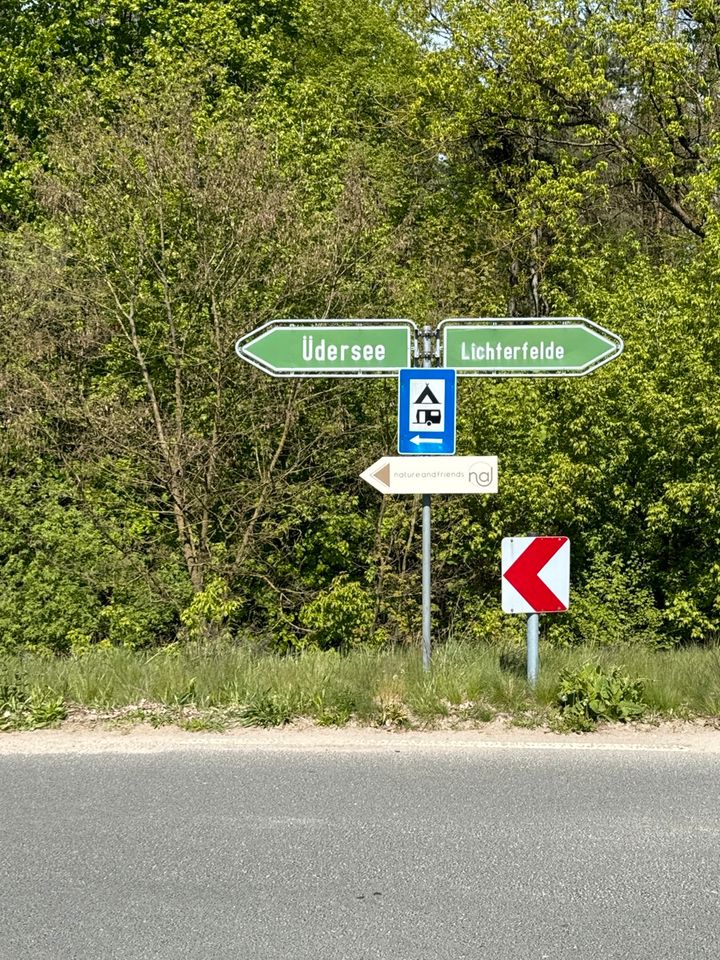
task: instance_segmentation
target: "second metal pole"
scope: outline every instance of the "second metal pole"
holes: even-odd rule
[[[527,680],[534,688],[539,672],[539,614],[529,614],[527,620]]]
[[[431,651],[431,501],[430,494],[423,494],[422,505],[422,629],[423,651],[423,667],[426,671],[430,669]]]

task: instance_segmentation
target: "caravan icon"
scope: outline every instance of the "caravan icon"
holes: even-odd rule
[[[442,417],[442,412],[440,408],[423,408],[415,411],[415,423],[423,425],[436,425],[441,423]]]

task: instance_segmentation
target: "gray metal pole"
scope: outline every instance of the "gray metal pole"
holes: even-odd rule
[[[423,667],[425,671],[429,670],[431,658],[431,499],[430,494],[422,494],[422,626],[423,648]]]
[[[422,627],[423,649],[423,667],[426,672],[430,669],[431,653],[431,499],[430,494],[423,494],[422,505]],[[423,330],[423,354],[422,363],[423,367],[432,367],[432,362],[431,352],[432,348],[431,327],[427,324]]]
[[[539,614],[529,614],[527,618],[527,679],[531,686],[535,686],[539,672]]]

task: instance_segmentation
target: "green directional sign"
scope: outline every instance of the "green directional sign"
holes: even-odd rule
[[[447,319],[439,325],[442,336],[444,366],[455,368],[459,375],[503,377],[516,376],[579,376],[589,373],[618,356],[624,350],[621,338],[585,318],[486,318],[470,319]]]
[[[410,320],[331,320],[327,321],[295,320],[275,320],[251,332],[237,342],[236,351],[240,357],[274,376],[397,376],[399,370],[411,364],[411,343],[416,326]]]

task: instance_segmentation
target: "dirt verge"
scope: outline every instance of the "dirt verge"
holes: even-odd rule
[[[171,725],[156,728],[148,724],[115,725],[105,722],[69,721],[54,729],[23,732],[0,733],[0,755],[84,753],[154,753],[171,750],[238,751],[248,750],[376,752],[467,752],[496,749],[650,750],[713,753],[720,753],[720,728],[703,721],[650,724],[616,724],[602,726],[592,733],[566,734],[543,728],[521,729],[501,718],[473,729],[413,730],[348,726],[338,728],[320,727],[307,722],[299,722],[276,728],[235,728],[221,732],[190,732]]]

